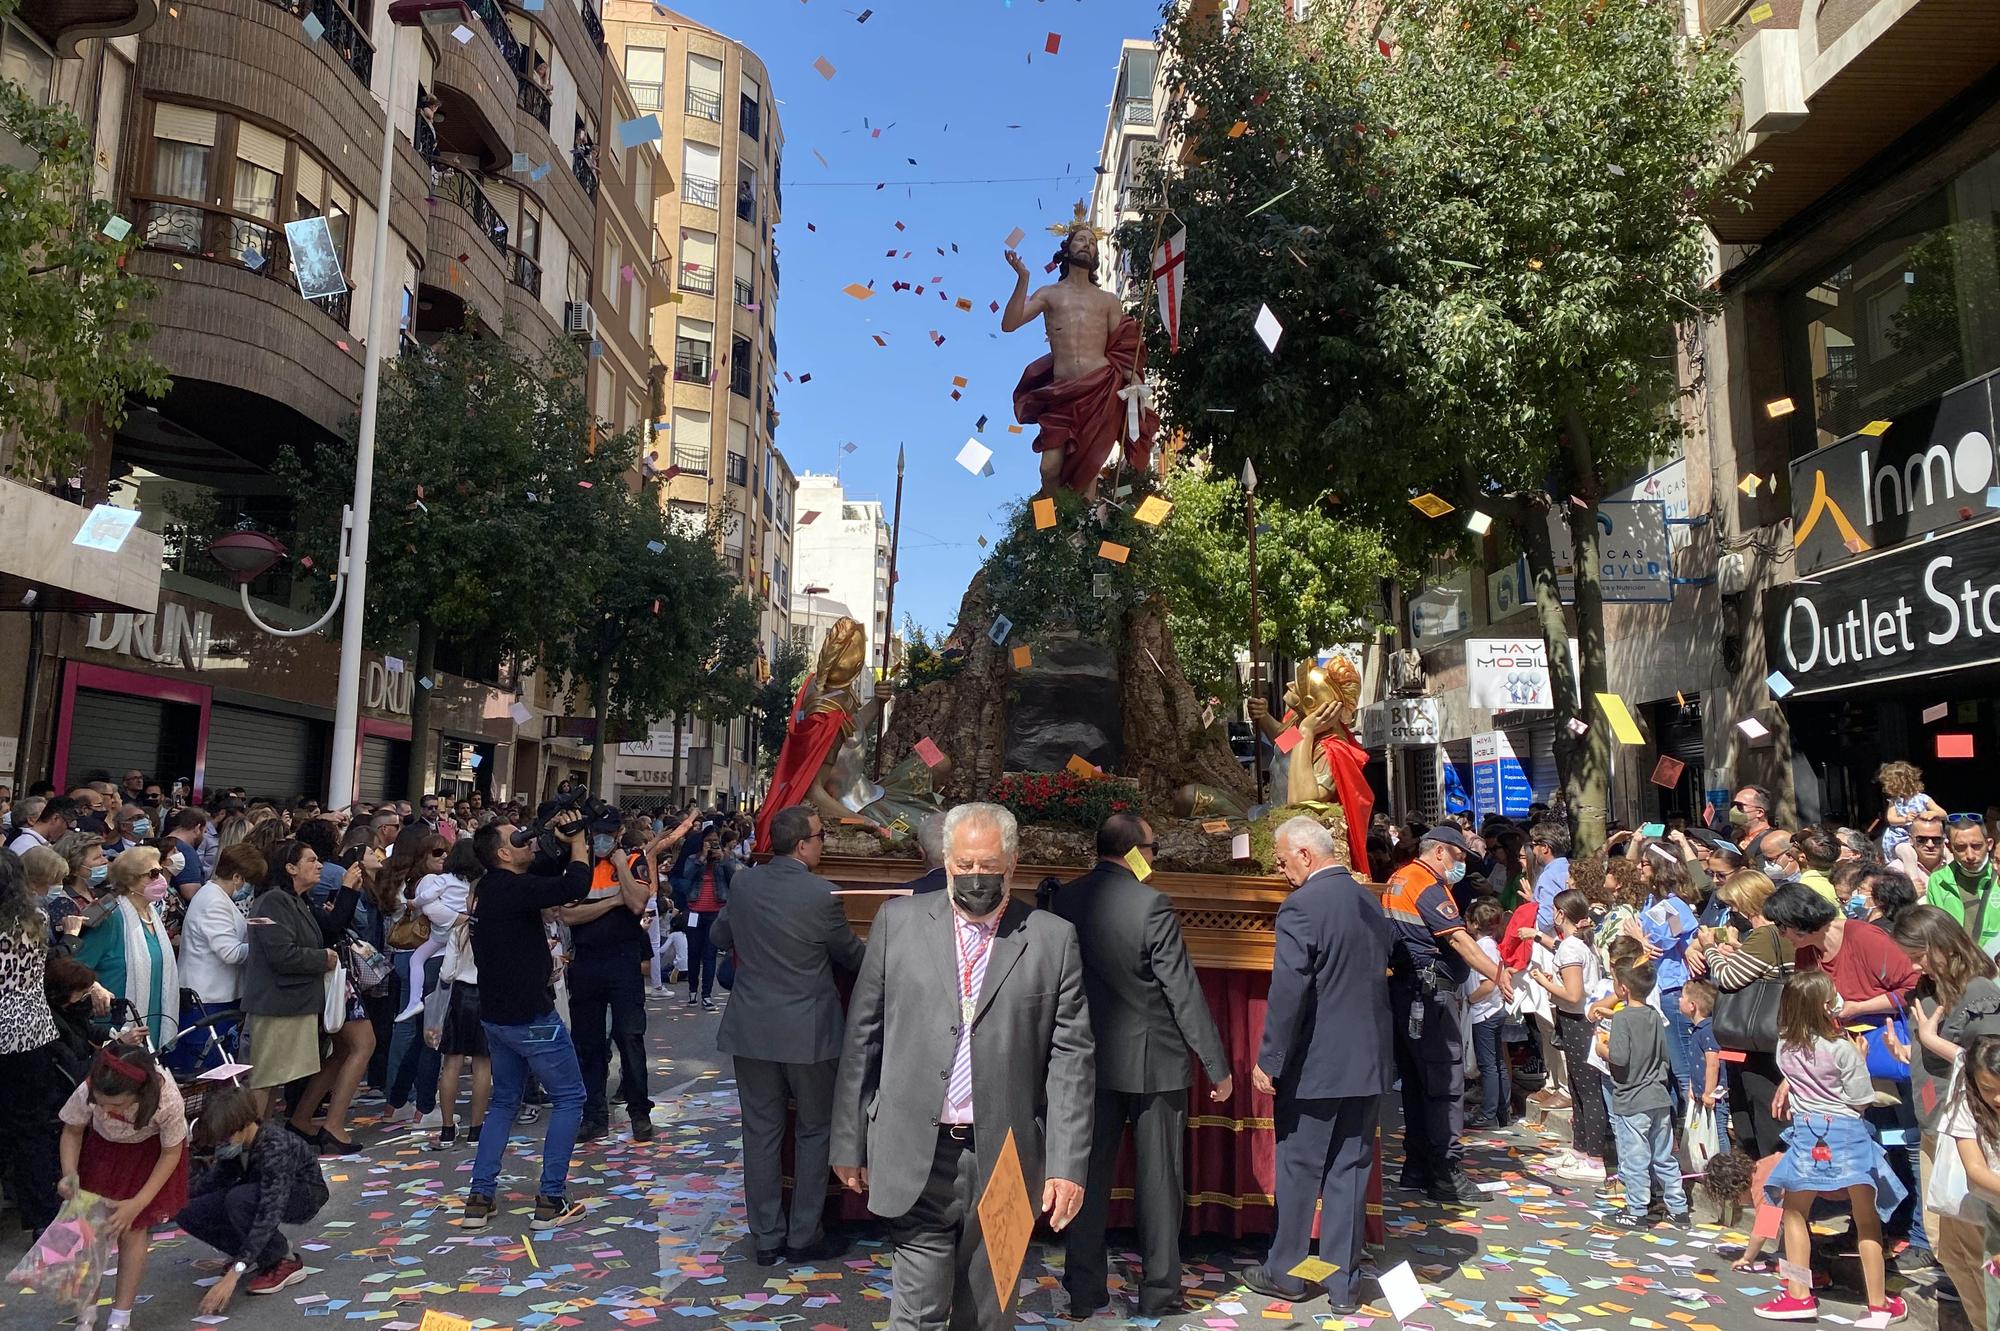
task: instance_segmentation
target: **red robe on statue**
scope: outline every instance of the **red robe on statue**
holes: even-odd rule
[[[1368,755],[1366,750],[1345,735],[1329,734],[1320,738],[1321,750],[1344,814],[1353,868],[1359,877],[1369,877],[1369,862],[1366,849],[1368,828],[1372,814],[1373,794],[1364,773]]]
[[[769,825],[778,810],[809,802],[812,786],[830,755],[841,742],[848,715],[839,708],[803,713],[807,697],[812,693],[817,676],[809,675],[802,685],[792,711],[792,721],[775,766],[771,784],[755,821],[755,850],[769,851]]]
[[[1065,454],[1059,482],[1066,488],[1081,493],[1102,470],[1114,444],[1124,441],[1135,473],[1148,465],[1160,419],[1150,409],[1141,412],[1141,437],[1137,442],[1126,441],[1127,403],[1117,395],[1125,387],[1128,374],[1138,374],[1143,381],[1144,350],[1137,321],[1127,315],[1114,330],[1105,349],[1107,364],[1085,376],[1057,383],[1053,378],[1053,356],[1041,356],[1026,368],[1014,392],[1015,415],[1021,424],[1041,426],[1033,445],[1035,453],[1059,449]]]

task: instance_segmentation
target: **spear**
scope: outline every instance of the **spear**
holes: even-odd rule
[[[882,740],[889,682],[889,647],[893,632],[893,612],[900,538],[900,517],[905,465],[904,448],[899,444],[885,612],[885,625],[882,637],[880,659],[880,679],[875,718],[875,741],[870,780],[879,781],[882,758]]]

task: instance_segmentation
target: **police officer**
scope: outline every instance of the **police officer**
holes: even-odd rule
[[[1401,1187],[1426,1191],[1434,1201],[1463,1205],[1477,1200],[1478,1192],[1461,1167],[1464,1081],[1463,1035],[1456,996],[1471,970],[1495,981],[1503,998],[1511,1002],[1513,991],[1508,972],[1485,956],[1465,928],[1449,889],[1464,877],[1470,848],[1457,828],[1443,824],[1421,837],[1418,857],[1392,875],[1384,907],[1396,940],[1391,965],[1390,991],[1395,1060],[1402,1087],[1406,1154]]]

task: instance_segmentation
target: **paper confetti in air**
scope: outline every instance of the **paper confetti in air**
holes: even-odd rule
[[[1025,644],[1012,649],[1011,662],[1014,669],[1021,670],[1029,668],[1032,664],[1032,649]]]
[[[1266,304],[1260,305],[1260,309],[1255,321],[1254,329],[1269,351],[1274,353],[1283,332],[1282,325]]]
[[[1621,696],[1611,693],[1595,693],[1595,698],[1606,717],[1617,739],[1623,744],[1634,745],[1645,744],[1645,739]]]
[[[1405,1261],[1397,1266],[1382,1272],[1379,1278],[1379,1286],[1392,1314],[1401,1322],[1424,1306],[1426,1301],[1416,1276],[1409,1263]]]
[[[1025,237],[1025,233],[1021,228],[1017,227],[1008,234],[1002,245],[1009,250],[1017,248]]]
[[[1748,738],[1753,740],[1763,738],[1770,733],[1769,729],[1754,717],[1747,717],[1739,720],[1736,724],[1736,728]]]
[[[449,35],[460,44],[465,45],[470,42],[474,34],[469,27],[461,23],[455,26]]]
[[[1774,670],[1766,677],[1766,683],[1774,697],[1781,699],[1790,694],[1794,688],[1793,683],[1781,672]]]
[[[1408,501],[1427,517],[1435,519],[1443,516],[1455,510],[1455,506],[1439,496],[1429,492],[1412,498]]]
[[[1115,563],[1124,564],[1129,556],[1130,547],[1106,540],[1101,543],[1098,555]]]
[[[130,221],[121,216],[115,214],[107,220],[101,231],[104,236],[114,242],[121,241],[130,233],[132,225]]]
[[[996,645],[1003,645],[1012,630],[1012,621],[1003,614],[996,617],[989,628],[988,638]]]
[[[1158,526],[1169,515],[1174,507],[1172,503],[1156,495],[1148,495],[1133,513],[1134,520],[1146,525]]]
[[[851,283],[841,289],[844,293],[857,300],[865,301],[875,294],[872,288],[860,283]]]
[[[1967,733],[1941,734],[1936,736],[1936,756],[1941,760],[1964,759],[1968,760],[1974,758],[1974,735]]]
[[[1230,856],[1232,860],[1247,860],[1251,857],[1250,838],[1248,832],[1234,834],[1230,846]]]
[[[914,752],[927,767],[935,768],[945,760],[945,756],[931,738],[927,736],[918,740],[914,746]]]
[[[659,141],[662,137],[662,127],[657,114],[649,114],[629,120],[620,122],[617,128],[617,140],[621,149],[629,149],[640,143]]]
[[[1925,708],[1921,715],[1922,724],[1932,724],[1947,719],[1950,708],[1949,703],[1939,703]]]
[[[1056,526],[1057,519],[1054,499],[1045,497],[1035,499],[1032,504],[1032,512],[1034,525],[1037,530],[1045,530]]]
[[[1489,514],[1476,510],[1469,513],[1466,522],[1466,529],[1474,535],[1484,536],[1491,530],[1493,519]]]
[[[518,725],[525,725],[532,719],[534,711],[521,702],[516,702],[510,705],[509,714],[512,720]]]
[[[317,42],[324,33],[324,24],[317,14],[308,12],[303,19],[301,25],[307,36],[309,42]]]
[[[1146,860],[1143,854],[1136,846],[1125,852],[1124,863],[1142,883],[1152,875],[1152,867]]]
[[[1049,32],[1045,41],[1045,52],[1051,55],[1058,54],[1060,49],[1061,37],[1059,33]]]
[[[830,81],[834,78],[836,72],[835,67],[822,55],[814,61],[812,67],[824,79]]]
[[[956,456],[957,463],[976,476],[982,474],[990,461],[992,454],[991,450],[975,439],[968,439]]]
[[[1785,397],[1766,402],[1765,407],[1768,418],[1777,419],[1789,416],[1795,412],[1796,408],[1794,401],[1789,397]]]
[[[1880,437],[1892,426],[1892,422],[1887,420],[1873,420],[1859,429],[1858,434],[1870,437]]]

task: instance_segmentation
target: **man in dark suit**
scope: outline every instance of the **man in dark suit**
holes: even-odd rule
[[[886,901],[872,923],[864,963],[852,994],[836,1093],[832,1161],[844,1186],[867,1194],[869,1210],[890,1220],[893,1249],[891,1331],[994,1331],[1009,1326],[1013,1289],[996,1290],[976,1209],[1009,1134],[1013,1137],[1029,1200],[1060,1232],[1077,1214],[1089,1159],[1094,1079],[1092,1041],[1076,934],[1067,922],[1010,898],[1007,883],[1018,857],[1018,831],[1012,814],[995,804],[967,803],[951,810],[944,825],[947,891]]]
[[[904,884],[915,895],[945,890],[947,874],[944,867],[943,836],[945,813],[938,812],[924,816],[917,824],[916,839],[927,868],[925,874]]]
[[[736,875],[712,936],[719,952],[736,952],[737,978],[718,1030],[717,1048],[732,1055],[742,1117],[746,1207],[757,1263],[775,1266],[782,1252],[802,1261],[825,1256],[821,1218],[825,1208],[833,1093],[845,1022],[831,967],[858,972],[864,953],[829,882],[815,873],[825,837],[818,813],[805,804],[778,811],[770,826],[773,859]],[[788,1100],[796,1103],[795,1181],[788,1225],[782,1212],[780,1150],[786,1126]]]
[[[1166,1317],[1182,1309],[1179,1240],[1185,1200],[1183,1176],[1190,1048],[1195,1052],[1212,1084],[1211,1100],[1227,1100],[1233,1087],[1226,1052],[1199,985],[1170,899],[1140,881],[1133,860],[1150,869],[1156,846],[1151,826],[1137,814],[1113,814],[1096,833],[1097,866],[1056,892],[1052,909],[1076,928],[1096,1054],[1095,1125],[1083,1208],[1067,1233],[1065,1275],[1072,1319],[1090,1316],[1109,1302],[1105,1230],[1114,1171],[1128,1123],[1133,1127],[1137,1165],[1137,1206],[1143,1273],[1138,1302],[1141,1317]]]
[[[1289,820],[1276,830],[1275,848],[1280,870],[1295,889],[1279,909],[1267,1015],[1252,1086],[1275,1097],[1275,1232],[1266,1261],[1243,1272],[1244,1284],[1268,1296],[1296,1301],[1321,1292],[1291,1272],[1308,1256],[1316,1204],[1320,1209],[1320,1258],[1337,1269],[1323,1281],[1335,1315],[1350,1315],[1359,1307],[1354,1275],[1361,1257],[1366,1185],[1371,1170],[1381,1098],[1391,1088],[1393,1063],[1390,1004],[1386,977],[1394,942],[1382,903],[1336,862],[1333,834],[1303,815]]]

